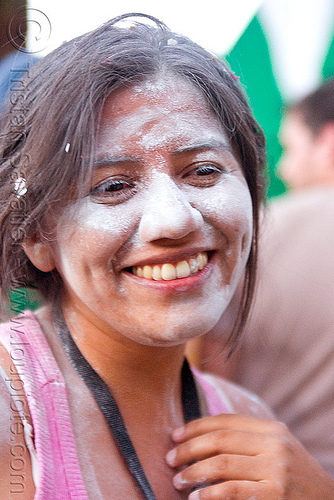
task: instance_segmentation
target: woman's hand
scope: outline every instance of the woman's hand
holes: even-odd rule
[[[285,425],[278,422],[240,415],[223,414],[217,416],[203,418],[189,423],[173,432],[172,437],[177,446],[167,454],[166,461],[172,467],[181,469],[174,478],[174,486],[178,491],[195,490],[188,496],[190,500],[334,500],[334,482],[291,434]]]

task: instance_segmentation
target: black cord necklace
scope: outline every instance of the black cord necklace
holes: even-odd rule
[[[129,435],[120,411],[115,400],[104,381],[94,370],[81,353],[74,341],[67,326],[60,304],[53,308],[53,320],[55,328],[63,346],[64,350],[70,361],[91,392],[106,420],[119,450],[123,457],[129,470],[136,481],[143,495],[146,500],[157,500],[143,470]],[[185,358],[182,369],[182,401],[184,420],[187,422],[200,417],[200,408],[198,395],[194,379],[187,360]]]

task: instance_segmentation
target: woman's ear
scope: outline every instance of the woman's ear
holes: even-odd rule
[[[34,266],[40,270],[44,272],[48,272],[52,271],[55,267],[55,263],[53,255],[49,244],[41,239],[37,235],[34,236],[26,239],[23,244],[23,248],[27,256]]]

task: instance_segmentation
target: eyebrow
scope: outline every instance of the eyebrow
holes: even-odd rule
[[[173,154],[177,155],[185,153],[200,151],[213,150],[228,152],[229,154],[233,154],[231,149],[229,145],[222,141],[218,139],[210,139],[208,140],[195,142],[178,147],[173,153]]]
[[[199,141],[177,147],[173,152],[172,150],[172,155],[177,156],[184,154],[189,153],[200,151],[214,150],[226,152],[233,155],[232,151],[229,145],[222,141],[218,139],[210,139],[203,141]],[[106,154],[105,156],[102,156],[94,161],[93,168],[97,169],[109,166],[114,166],[127,164],[131,164],[135,165],[142,161],[142,159],[124,155],[110,155]]]
[[[138,163],[138,159],[131,157],[123,155],[107,155],[103,156],[100,156],[102,157],[96,159],[93,164],[93,168],[96,169],[114,165],[130,164],[134,164]]]

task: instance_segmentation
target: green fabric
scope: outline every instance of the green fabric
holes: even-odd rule
[[[278,134],[284,106],[284,101],[274,76],[268,43],[259,19],[256,15],[251,21],[248,26],[231,51],[225,57],[231,68],[240,78],[240,82],[244,87],[255,116],[265,133],[267,141],[269,182],[268,197],[280,195],[286,190],[282,181],[276,177],[276,166],[281,154],[281,147],[278,140]],[[322,78],[326,79],[334,76],[334,38],[332,36],[322,69]]]
[[[263,129],[267,139],[269,185],[268,192],[269,197],[275,196],[284,192],[285,188],[283,184],[275,175],[275,168],[281,153],[281,147],[278,140],[278,134],[281,118],[283,102],[278,86],[274,77],[269,50],[265,35],[262,29],[259,19],[255,16],[250,23],[231,51],[225,57],[231,68],[240,78],[240,83],[244,86],[251,107],[257,120]]]
[[[334,30],[333,28],[333,33],[327,54],[325,58],[322,70],[322,75],[323,79],[325,79],[330,78],[334,76]]]

